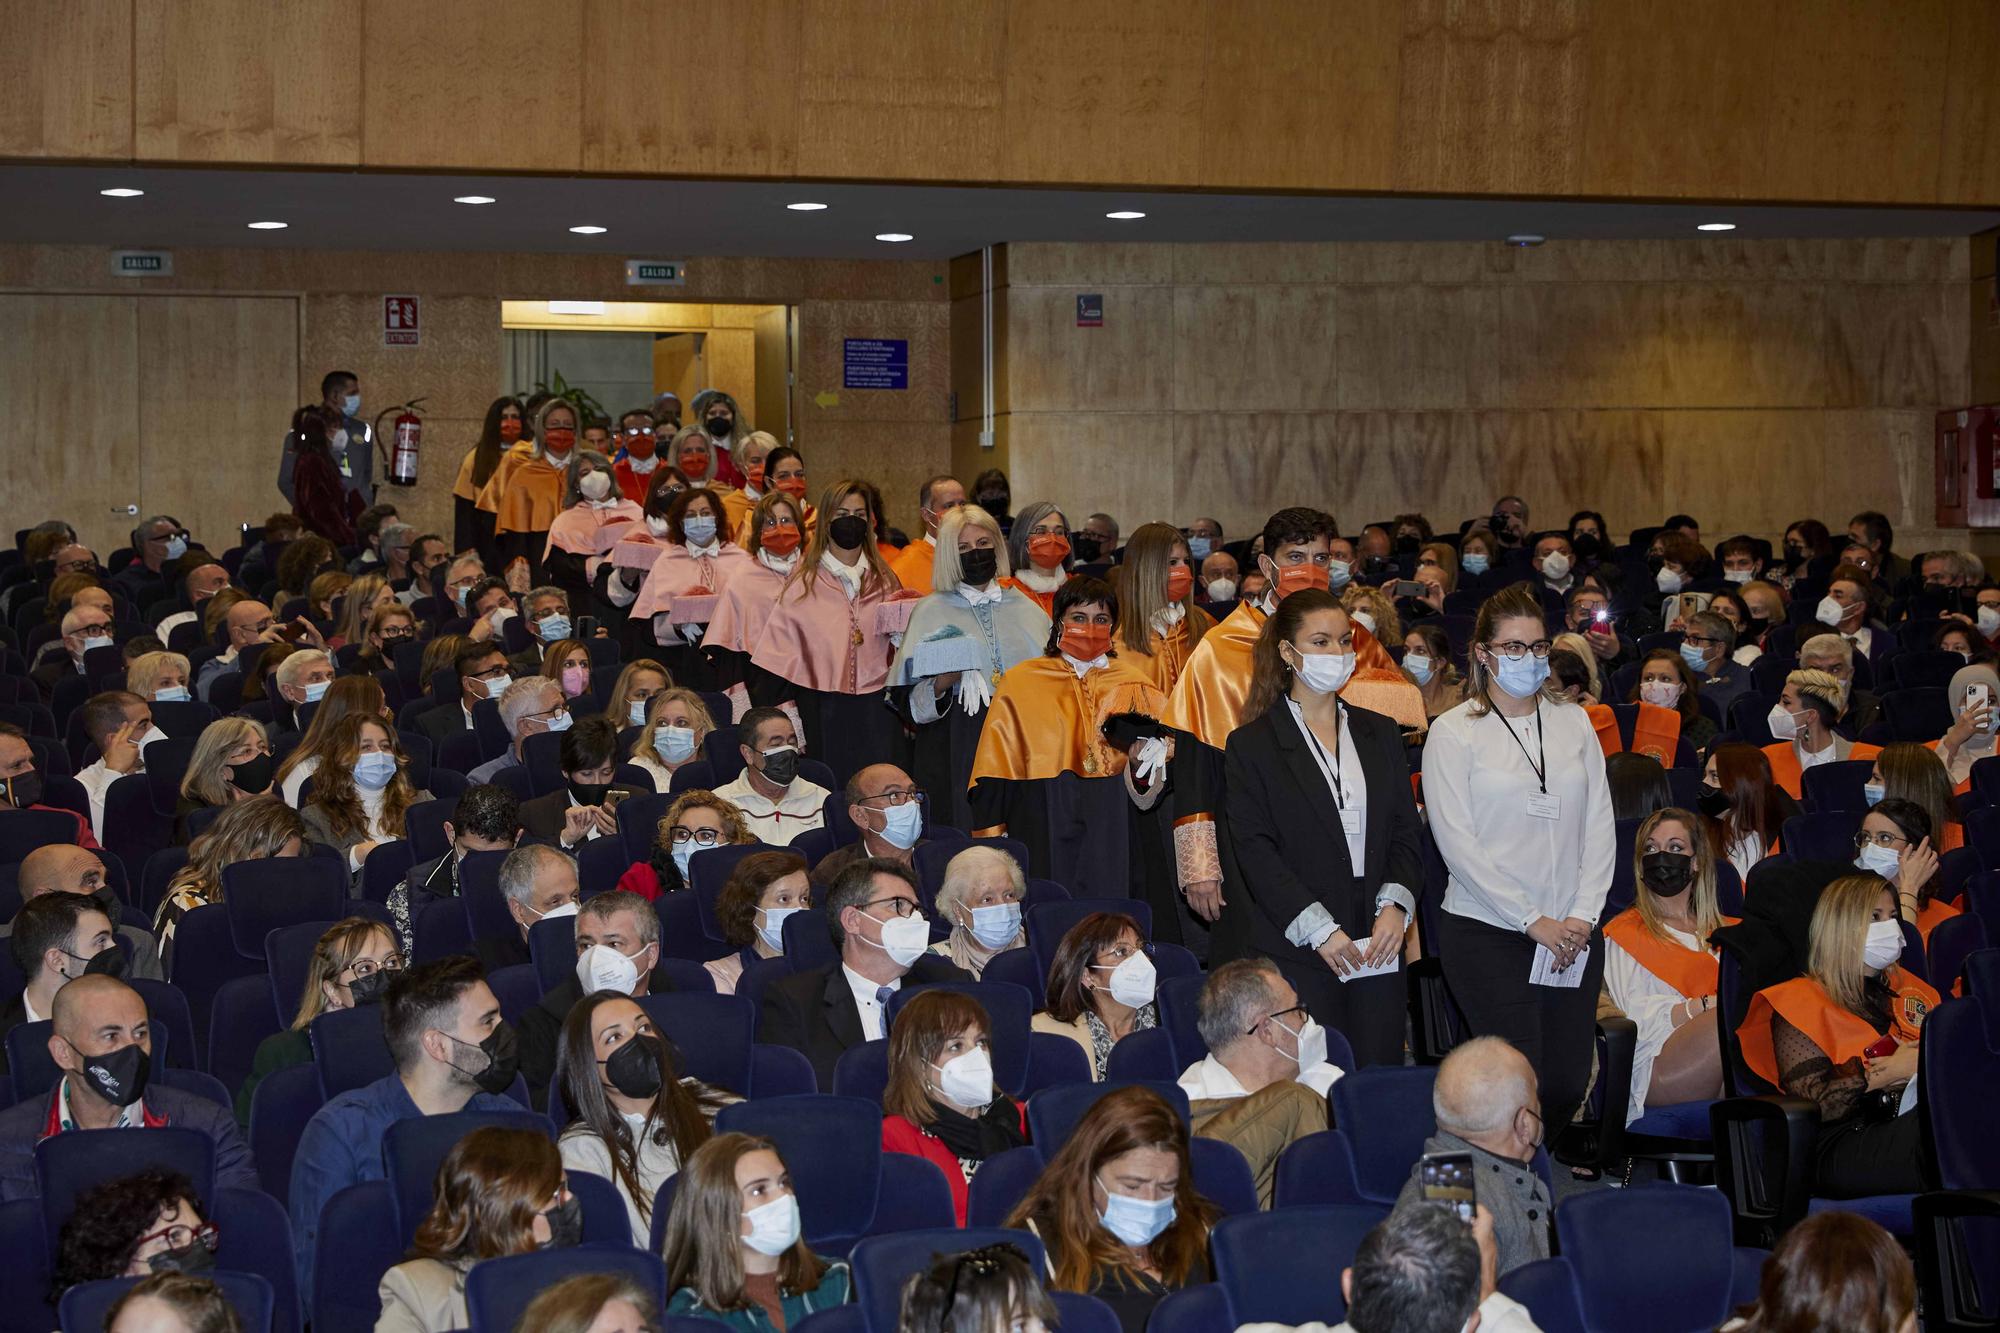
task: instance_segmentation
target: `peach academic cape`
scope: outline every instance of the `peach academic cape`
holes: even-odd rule
[[[670,609],[676,597],[685,594],[722,594],[732,580],[760,567],[739,547],[729,542],[719,542],[711,554],[695,557],[686,546],[665,543],[645,579],[629,611],[633,618],[647,618]]]
[[[1738,1035],[1745,1063],[1773,1086],[1780,1086],[1772,1028],[1774,1015],[1780,1015],[1811,1039],[1836,1067],[1861,1057],[1865,1048],[1880,1039],[1869,1023],[1836,1003],[1819,982],[1806,975],[1756,993]],[[1894,997],[1891,1009],[1891,1032],[1903,1046],[1917,1040],[1924,1017],[1941,1002],[1938,993],[1926,983],[1896,966],[1882,974]]]
[[[1109,744],[1100,733],[1103,722],[1116,713],[1135,712],[1158,718],[1166,703],[1165,696],[1140,672],[1118,656],[1079,679],[1066,658],[1041,656],[1022,661],[1004,674],[992,700],[972,765],[971,782],[974,787],[984,777],[1016,782],[1051,779],[1067,771],[1089,779],[1121,775],[1126,762],[1125,751]]]
[[[879,693],[886,687],[893,648],[888,637],[878,629],[875,607],[893,595],[894,586],[865,588],[860,596],[850,602],[836,577],[814,568],[806,577],[781,589],[751,653],[752,664],[793,685],[822,692],[855,695]]]
[[[599,506],[586,502],[575,505],[557,515],[548,531],[548,539],[543,558],[547,559],[550,552],[557,550],[592,558],[586,560],[586,577],[593,577],[600,558],[610,551],[629,531],[632,525],[643,520],[643,509],[623,498]]]
[[[703,647],[748,654],[756,648],[786,578],[752,557],[747,567],[739,575],[733,576],[719,595],[715,612],[703,640]]]

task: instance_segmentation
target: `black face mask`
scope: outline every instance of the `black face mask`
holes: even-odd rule
[[[85,966],[79,975],[103,975],[120,979],[127,972],[128,962],[123,951],[114,944],[85,960],[80,955],[72,954],[67,955],[84,962]]]
[[[580,1201],[573,1196],[545,1213],[551,1228],[551,1239],[542,1247],[548,1249],[573,1248],[581,1243],[583,1218]]]
[[[1570,541],[1572,551],[1579,560],[1587,560],[1595,557],[1600,553],[1601,545],[1598,537],[1593,533],[1586,531],[1571,534]]]
[[[149,1078],[150,1062],[147,1052],[136,1042],[99,1056],[83,1056],[82,1080],[102,1099],[121,1109],[131,1106],[143,1096]]]
[[[764,754],[762,774],[767,781],[780,786],[789,786],[797,775],[798,752],[794,749]]]
[[[1011,503],[1010,497],[1007,493],[991,492],[983,492],[977,498],[977,503],[992,516],[999,518],[1005,516]]]
[[[964,583],[971,586],[982,587],[991,581],[997,573],[997,551],[993,549],[973,549],[960,554],[961,575]]]
[[[732,433],[733,423],[731,419],[723,416],[711,416],[705,420],[705,428],[712,437],[719,440],[727,437]]]
[[[512,1085],[519,1072],[518,1037],[509,1023],[503,1020],[475,1047],[489,1057],[486,1066],[471,1076],[476,1085],[483,1091],[496,1096],[505,1093]],[[447,1037],[457,1046],[474,1045],[446,1032]]]
[[[269,789],[274,774],[275,762],[271,754],[259,754],[244,762],[227,766],[232,785],[249,795],[259,795]]]
[[[1647,887],[1661,897],[1676,897],[1687,891],[1693,879],[1693,857],[1689,854],[1664,851],[1644,853],[1641,862],[1641,877]]]
[[[1515,544],[1519,539],[1514,535],[1511,525],[1511,516],[1497,512],[1490,517],[1490,529],[1502,544]]]
[[[357,976],[348,984],[353,1005],[358,1008],[375,1004],[381,1001],[393,974],[382,969],[363,976]]]
[[[1097,535],[1086,532],[1078,532],[1071,535],[1072,552],[1076,563],[1083,564],[1095,563],[1099,559],[1102,552],[1101,540]]]
[[[211,1271],[215,1265],[214,1253],[205,1238],[198,1236],[186,1246],[161,1252],[150,1256],[147,1262],[149,1270],[154,1273],[202,1274]]]
[[[659,1038],[648,1034],[640,1034],[635,1036],[603,1062],[607,1079],[620,1094],[635,1099],[649,1099],[657,1095],[662,1085],[659,1062],[661,1048]]]
[[[1394,549],[1399,554],[1415,555],[1420,549],[1422,541],[1415,535],[1402,535],[1395,538]]]
[[[1697,803],[1701,813],[1711,818],[1719,818],[1732,808],[1733,802],[1717,787],[1703,783],[1700,788]]]
[[[613,784],[607,783],[573,783],[569,784],[569,790],[573,798],[582,805],[595,807],[602,804]]]
[[[31,770],[10,780],[0,780],[0,790],[4,790],[7,801],[17,808],[25,809],[39,803],[44,793],[43,780],[38,772]]]
[[[107,885],[88,895],[107,915],[115,926],[120,920],[122,913],[122,904],[115,889]]]
[[[844,549],[859,548],[866,540],[868,533],[867,520],[857,515],[843,514],[833,518],[829,526],[829,535],[833,544]]]

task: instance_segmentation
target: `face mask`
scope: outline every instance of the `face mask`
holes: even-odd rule
[[[882,812],[885,823],[878,836],[899,850],[908,850],[915,846],[921,835],[923,817],[921,808],[916,802],[912,801],[901,805],[888,808]]]
[[[1815,618],[1818,622],[1831,628],[1837,628],[1846,614],[1846,609],[1829,594],[1821,599],[1815,610]]]
[[[679,872],[684,887],[691,884],[690,860],[698,848],[692,841],[675,845],[670,854],[674,864]]]
[[[1595,533],[1587,531],[1571,533],[1570,544],[1578,557],[1587,559],[1597,555],[1601,548],[1601,544]]]
[[[1543,576],[1550,581],[1560,581],[1570,572],[1571,566],[1570,558],[1558,551],[1550,553],[1543,558],[1542,567]]]
[[[765,946],[775,953],[783,953],[783,939],[782,926],[785,919],[802,909],[791,907],[782,908],[756,909],[763,919],[757,928],[758,934]]]
[[[1326,1061],[1327,1046],[1325,1029],[1308,1016],[1296,1032],[1274,1018],[1273,1022],[1282,1030],[1295,1036],[1297,1049],[1294,1058],[1302,1072]]]
[[[1008,494],[988,491],[980,493],[977,497],[977,502],[982,509],[997,518],[1004,516],[1008,511],[1012,500]]]
[[[894,917],[879,923],[881,939],[879,946],[892,962],[905,967],[912,965],[929,946],[929,924],[919,913],[906,917]]]
[[[608,945],[598,944],[585,949],[578,957],[575,971],[584,994],[588,995],[607,990],[628,996],[634,993],[639,979],[639,970],[634,958],[623,954]]]
[[[1989,639],[2000,635],[2000,606],[1992,605],[1979,605],[1976,614],[1977,628],[1981,634]]]
[[[1295,668],[1296,678],[1314,693],[1322,695],[1335,693],[1343,687],[1351,676],[1355,663],[1355,656],[1351,653],[1317,654],[1300,653]]]
[[[1900,925],[1892,920],[1871,922],[1866,935],[1863,954],[1864,966],[1879,971],[1884,970],[1900,961],[1905,943]]]
[[[573,1248],[581,1243],[583,1222],[581,1202],[573,1196],[544,1213],[550,1226],[551,1238],[542,1248],[547,1249]]]
[[[1195,536],[1187,538],[1190,559],[1197,563],[1206,559],[1212,552],[1212,540],[1205,536]]]
[[[454,603],[461,612],[466,611],[467,598],[470,591],[470,585],[452,586],[450,592]]]
[[[349,417],[358,416],[362,405],[362,399],[358,392],[345,395],[342,401],[342,408],[345,415]]]
[[[628,700],[628,726],[637,726],[644,724],[648,700],[639,699]]]
[[[149,1079],[150,1063],[147,1053],[135,1042],[100,1056],[83,1056],[82,1081],[100,1098],[121,1109],[131,1106],[142,1097]]]
[[[1478,575],[1487,572],[1490,562],[1490,557],[1484,552],[1469,552],[1462,555],[1461,564],[1463,569],[1466,573]]]
[[[148,1271],[155,1273],[203,1274],[213,1270],[215,1263],[215,1256],[206,1239],[198,1234],[188,1245],[154,1254],[147,1259]]]
[[[246,761],[226,766],[230,782],[241,791],[250,795],[258,795],[267,790],[271,783],[275,765],[274,757],[269,754],[259,754]]]
[[[654,728],[654,748],[664,762],[677,765],[691,758],[695,750],[695,734],[692,728],[667,725]]]
[[[378,791],[384,789],[396,775],[398,768],[396,757],[383,751],[359,755],[353,769],[354,783],[361,789],[367,791]]]
[[[1174,1223],[1176,1213],[1174,1200],[1170,1197],[1157,1200],[1143,1200],[1113,1192],[1097,1178],[1098,1185],[1105,1190],[1107,1201],[1105,1211],[1099,1214],[1099,1222],[1122,1242],[1135,1248],[1147,1245]]]
[[[765,530],[762,534],[760,542],[760,550],[781,557],[789,556],[797,550],[801,541],[800,531],[794,526],[790,524]]]
[[[32,770],[10,780],[0,780],[0,786],[9,802],[16,807],[24,809],[39,803],[44,792],[43,781],[39,773]]]
[[[867,522],[862,516],[848,514],[842,514],[832,520],[829,526],[829,536],[833,544],[843,549],[854,549],[860,547],[867,538]]]
[[[718,524],[713,516],[702,515],[686,518],[683,523],[683,530],[688,545],[696,547],[706,547],[714,541]]]
[[[1060,650],[1078,662],[1091,662],[1107,654],[1110,646],[1110,627],[1102,625],[1083,625],[1071,623],[1064,627],[1059,642]]]
[[[1235,581],[1225,578],[1219,578],[1209,582],[1206,590],[1211,602],[1227,602],[1235,597],[1238,585]]]
[[[1434,665],[1432,658],[1426,654],[1420,653],[1406,652],[1401,665],[1415,680],[1420,685],[1427,684],[1433,675]]]
[[[562,688],[566,696],[573,698],[581,695],[587,690],[589,683],[589,669],[578,666],[569,666],[561,669],[560,676]]]
[[[551,428],[544,433],[545,452],[553,458],[566,458],[575,445],[576,432],[571,429]]]
[[[1641,878],[1648,888],[1662,897],[1676,897],[1687,890],[1693,880],[1693,856],[1662,850],[1643,854],[1641,861]]]
[[[96,649],[114,647],[114,640],[108,635],[87,635],[81,641],[82,651],[86,654]]]
[[[126,973],[128,965],[123,951],[114,945],[84,960],[84,966],[78,975],[103,975],[119,978]],[[105,907],[106,912],[115,921],[118,915],[111,907]],[[73,953],[70,958],[78,958]]]
[[[522,431],[522,423],[517,419],[506,418],[500,421],[498,425],[498,437],[504,442],[511,443],[516,441],[520,438]]]
[[[973,908],[971,912],[970,933],[980,946],[990,951],[998,951],[1020,934],[1022,914],[1021,904],[1009,902]]]
[[[568,791],[580,806],[591,807],[602,805],[612,787],[612,783],[581,783],[573,782],[568,785]]]
[[[796,748],[785,746],[762,752],[764,763],[762,772],[766,780],[780,786],[789,786],[796,777],[799,756]]]
[[[665,538],[670,536],[670,527],[665,517],[658,515],[647,515],[645,520],[649,533],[656,538]]]
[[[501,676],[484,682],[485,687],[488,698],[498,700],[513,683],[512,677],[506,673]]]
[[[974,587],[986,587],[997,575],[997,549],[974,549],[960,553],[961,580],[964,585]]]
[[[1030,563],[1041,569],[1053,569],[1060,566],[1063,560],[1071,552],[1071,544],[1066,538],[1058,534],[1042,534],[1029,538],[1026,548]],[[1996,628],[2000,628],[2000,614],[1996,614]]]
[[[987,1050],[976,1048],[946,1061],[942,1066],[933,1065],[940,1075],[937,1091],[946,1099],[960,1106],[977,1108],[989,1105],[994,1099],[994,1085],[990,1057]]]
[[[1641,682],[1639,694],[1642,701],[1659,707],[1668,708],[1676,708],[1684,687],[1680,682],[1655,681]]]
[[[1547,660],[1528,653],[1517,659],[1496,655],[1493,678],[1502,690],[1515,698],[1526,698],[1536,693],[1548,678],[1549,670]]]
[[[1114,967],[1107,969],[1092,963],[1092,970],[1107,970],[1111,973],[1106,985],[1111,997],[1119,1003],[1136,1009],[1152,1002],[1155,997],[1157,984],[1157,972],[1149,956],[1141,951],[1129,956]]]
[[[1091,533],[1085,532],[1074,535],[1072,548],[1079,563],[1094,564],[1102,553],[1100,538]]]
[[[395,974],[381,969],[364,976],[357,976],[347,985],[354,1007],[366,1007],[380,1002],[390,981]]]
[[[1332,565],[1324,567],[1309,563],[1296,565],[1289,565],[1278,570],[1275,582],[1278,601],[1292,593],[1306,589],[1328,590],[1331,585]]]
[[[1734,584],[1744,584],[1752,580],[1755,571],[1743,570],[1724,570],[1724,577],[1727,582]]]
[[[1700,786],[1697,803],[1701,813],[1711,818],[1719,818],[1732,807],[1732,801],[1718,787],[1705,783]]]
[[[662,1086],[660,1067],[661,1044],[658,1037],[642,1033],[635,1035],[603,1062],[607,1079],[616,1091],[629,1098],[649,1100],[658,1094]]]
[[[304,702],[317,703],[324,697],[330,685],[329,681],[308,682],[304,687]]]
[[[1872,871],[1886,879],[1894,879],[1900,868],[1900,856],[1896,850],[1871,843],[1862,848],[1854,863],[1859,868]],[[1902,947],[1898,936],[1898,951]]]
[[[1683,586],[1683,578],[1680,572],[1663,565],[1656,574],[1656,585],[1659,591],[1666,594],[1672,594],[1680,591]]]
[[[1690,668],[1698,674],[1704,673],[1707,665],[1707,656],[1705,650],[1683,642],[1679,648],[1680,655]]]
[[[1375,618],[1370,612],[1358,609],[1351,612],[1352,619],[1360,626],[1371,634],[1375,633],[1377,628]]]
[[[567,615],[559,613],[553,613],[536,622],[537,631],[544,642],[556,642],[569,637],[573,625]]]
[[[762,492],[765,484],[765,464],[761,462],[749,464],[745,470],[746,487],[751,491]]]
[[[477,1087],[491,1095],[500,1096],[511,1087],[519,1071],[519,1057],[517,1034],[509,1023],[503,1020],[480,1042],[475,1044],[464,1041],[449,1033],[444,1034],[457,1047],[472,1047],[486,1056],[486,1063],[479,1071],[470,1075]],[[452,1067],[465,1073],[455,1062]]]
[[[154,702],[185,702],[191,700],[190,692],[186,686],[171,686],[158,688],[155,692],[154,697]]]
[[[1864,798],[1868,806],[1872,807],[1884,799],[1886,793],[1885,784],[1877,782],[1864,783]]]
[[[612,479],[606,472],[594,471],[579,479],[579,492],[588,501],[601,501],[610,493],[612,486]]]
[[[796,501],[803,501],[807,490],[807,482],[803,475],[779,479],[775,484],[776,490],[789,496]]]
[[[787,1195],[743,1212],[751,1228],[750,1234],[741,1238],[742,1243],[758,1253],[771,1257],[782,1255],[798,1243],[801,1230],[801,1221],[796,1195]]]
[[[1774,705],[1767,717],[1767,727],[1774,739],[1781,740],[1792,740],[1798,735],[1798,724],[1797,717],[1785,709],[1782,704]]]
[[[711,437],[717,440],[722,440],[728,438],[732,432],[733,422],[731,418],[719,415],[706,418],[705,427]]]
[[[188,542],[185,536],[177,534],[169,539],[166,545],[166,558],[171,561],[180,559],[186,554],[188,547]]]
[[[688,478],[691,484],[699,488],[705,488],[710,462],[708,454],[702,449],[682,451],[679,462],[681,472]]]
[[[531,907],[526,909],[531,915],[535,915],[538,920],[553,920],[577,917],[579,911],[578,904],[573,900],[545,912],[537,913]]]

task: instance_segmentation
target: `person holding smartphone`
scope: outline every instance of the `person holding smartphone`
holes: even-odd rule
[[[1620,637],[1615,624],[1608,593],[1593,580],[1586,579],[1571,588],[1565,600],[1568,627],[1574,632],[1584,637],[1601,673],[1608,675],[1635,658],[1635,648]]]
[[[616,809],[618,803],[641,789],[615,782],[617,767],[617,729],[607,717],[586,717],[561,734],[560,759],[564,787],[521,804],[521,824],[530,836],[551,841],[573,856],[588,841],[617,834]]]
[[[1503,1036],[1525,1055],[1540,1079],[1542,1114],[1548,1126],[1566,1126],[1587,1088],[1603,959],[1598,923],[1614,870],[1614,821],[1603,752],[1585,709],[1549,697],[1549,644],[1539,599],[1532,588],[1515,585],[1487,599],[1475,619],[1467,701],[1434,721],[1426,747],[1423,783],[1431,829],[1450,876],[1435,941],[1448,983],[1476,1034]]]
[[[1953,674],[1947,691],[1955,721],[1935,746],[1938,756],[1944,763],[1955,791],[1969,790],[1971,768],[1978,760],[1995,755],[1994,732],[2000,725],[2000,673],[1987,663],[1976,663],[1962,668]]]

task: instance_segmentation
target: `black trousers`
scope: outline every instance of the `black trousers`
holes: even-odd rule
[[[1343,983],[1323,960],[1315,956],[1310,962],[1300,962],[1295,957],[1271,958],[1313,1018],[1324,1027],[1341,1032],[1352,1046],[1358,1066],[1403,1064],[1407,999],[1406,980],[1400,962],[1395,972]],[[1296,1026],[1295,1018],[1286,1018],[1287,1025]],[[1365,933],[1356,943],[1366,946]]]
[[[1545,1137],[1552,1144],[1569,1123],[1587,1091],[1592,1064],[1597,1008],[1602,983],[1604,944],[1600,930],[1593,929],[1581,984],[1574,989],[1532,985],[1529,980],[1537,944],[1523,932],[1505,930],[1447,911],[1439,911],[1437,949],[1448,986],[1475,1035],[1502,1037],[1524,1054],[1538,1074]]]
[[[1922,1192],[1926,1187],[1919,1111],[1884,1121],[1867,1122],[1857,1115],[1821,1128],[1816,1151],[1815,1194],[1826,1198],[1847,1199],[1878,1195]]]

